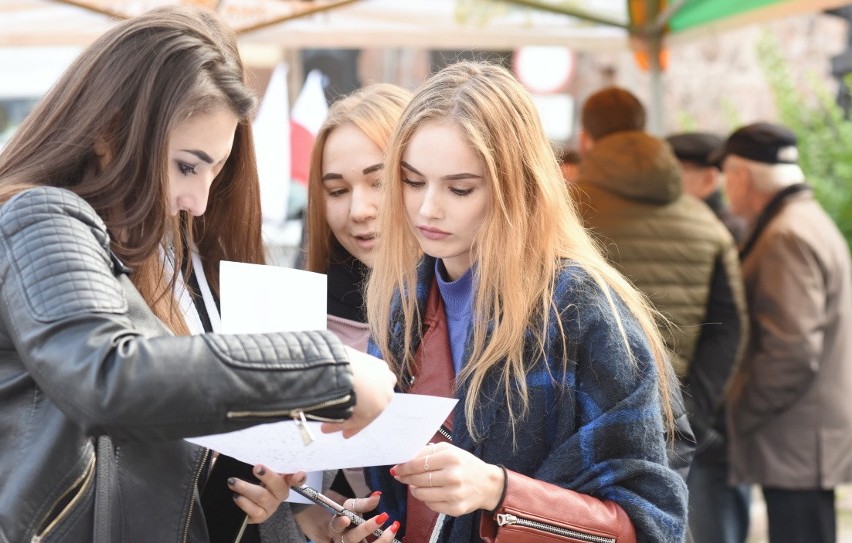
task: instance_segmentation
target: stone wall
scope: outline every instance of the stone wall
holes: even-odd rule
[[[700,37],[669,47],[669,65],[663,77],[664,132],[697,129],[727,133],[737,125],[759,120],[777,120],[773,97],[758,57],[757,44],[762,37],[769,36],[778,42],[781,55],[787,60],[796,85],[812,101],[814,83],[824,86],[833,97],[837,92],[837,83],[831,74],[831,57],[845,49],[847,22],[840,18],[823,13],[788,18]],[[627,88],[639,96],[646,106],[650,105],[650,76],[638,68],[630,52],[615,53],[584,53],[578,56],[578,72],[570,88],[580,104],[587,96],[603,86],[614,84]]]

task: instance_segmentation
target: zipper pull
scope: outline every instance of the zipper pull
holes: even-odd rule
[[[518,521],[518,517],[514,515],[510,514],[497,514],[496,517],[498,526],[504,526],[514,524]]]
[[[303,411],[297,411],[292,414],[292,417],[299,430],[303,443],[306,446],[313,442],[315,438],[308,427],[306,418]]]

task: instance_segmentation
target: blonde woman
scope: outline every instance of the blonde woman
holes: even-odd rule
[[[327,275],[328,294],[327,298],[328,328],[346,345],[365,352],[369,335],[363,292],[369,271],[373,264],[378,235],[377,221],[381,199],[381,180],[384,173],[384,155],[389,137],[411,96],[409,91],[392,84],[376,83],[365,87],[333,104],[319,130],[311,155],[306,223],[307,239],[305,258],[306,269]],[[326,474],[331,488],[329,495],[353,509],[353,502],[347,499],[369,494],[361,469],[348,469]],[[339,529],[330,525],[331,515],[319,506],[312,506],[298,511],[295,516],[303,532],[315,543],[328,542],[338,536]],[[379,501],[375,495],[357,502],[361,509],[372,509]],[[399,523],[388,528],[393,532]],[[373,518],[382,521],[382,515]]]
[[[406,392],[456,396],[460,403],[432,443],[408,463],[366,470],[370,486],[383,492],[379,509],[402,522],[406,543],[488,541],[681,541],[685,531],[686,493],[684,481],[667,466],[663,427],[671,425],[667,364],[648,303],[604,260],[578,219],[555,158],[527,92],[504,68],[485,64],[459,63],[437,73],[415,94],[391,140],[385,162],[385,198],[379,220],[380,239],[368,288],[368,318],[376,349],[397,374],[399,386]]]
[[[334,332],[348,345],[365,352],[369,330],[366,324],[366,309],[362,294],[368,270],[373,264],[378,235],[377,221],[381,196],[381,179],[384,172],[384,154],[389,137],[411,95],[409,91],[391,84],[377,83],[363,88],[332,105],[319,131],[312,151],[308,188],[306,266],[308,270],[328,275],[328,329]]]

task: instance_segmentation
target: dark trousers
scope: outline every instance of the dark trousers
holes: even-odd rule
[[[770,543],[836,543],[835,490],[791,490],[763,487],[763,493],[767,509]]]
[[[750,488],[746,485],[729,486],[727,480],[728,471],[727,464],[717,461],[709,461],[699,454],[693,459],[687,480],[689,491],[689,529],[694,543],[744,543],[747,538],[749,523]]]

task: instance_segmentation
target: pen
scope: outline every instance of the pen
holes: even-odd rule
[[[292,486],[291,489],[313,502],[323,507],[334,515],[347,517],[351,521],[353,525],[359,525],[365,523],[365,519],[353,512],[343,507],[333,500],[307,485]],[[377,528],[373,533],[377,538],[383,534],[383,530]],[[391,543],[402,543],[394,538]]]

